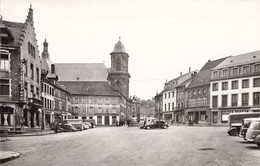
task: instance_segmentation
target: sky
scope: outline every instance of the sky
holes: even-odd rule
[[[165,82],[180,76],[181,71],[183,75],[189,71],[189,67],[193,70],[200,70],[208,60],[214,60],[232,55],[232,56],[255,51],[260,50],[260,1],[231,0],[227,1],[221,0],[0,0],[0,13],[5,21],[24,22],[31,4],[34,11],[34,25],[40,53],[43,51],[43,42],[46,37],[49,44],[49,51],[51,60],[55,63],[104,63],[108,69],[111,65],[110,54],[120,37],[126,51],[129,55],[130,91],[131,96],[135,95],[142,99],[150,99],[163,90]]]

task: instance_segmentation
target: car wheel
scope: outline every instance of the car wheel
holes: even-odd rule
[[[139,128],[142,129],[142,127]]]
[[[146,129],[148,130],[152,127],[149,126],[147,126]]]
[[[167,129],[167,126],[163,126],[163,129]]]
[[[237,136],[238,132],[237,130],[231,130],[229,133],[230,136]]]
[[[260,148],[260,143],[258,143],[257,144]]]

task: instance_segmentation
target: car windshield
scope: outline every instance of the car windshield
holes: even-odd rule
[[[250,128],[252,128],[254,130],[260,130],[260,122],[252,122],[250,126]]]

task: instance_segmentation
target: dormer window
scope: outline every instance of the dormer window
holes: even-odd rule
[[[249,74],[250,73],[250,69],[249,66],[244,66],[243,69],[243,74]]]
[[[1,33],[1,44],[8,44],[9,42],[8,34],[4,33]]]
[[[226,69],[224,70],[223,71],[223,77],[227,77],[228,75],[228,70]]]
[[[0,52],[0,70],[10,70],[10,62],[9,53],[4,53]]]

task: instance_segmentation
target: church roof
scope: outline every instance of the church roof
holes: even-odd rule
[[[106,67],[105,67],[104,63],[55,63],[55,72],[59,77],[59,81],[107,81],[108,72]]]
[[[81,95],[98,96],[121,96],[116,92],[115,92],[111,85],[109,85],[107,81],[59,81],[59,84],[64,85],[71,94],[76,95]]]
[[[121,52],[122,54],[122,52],[125,53],[126,53],[124,46],[119,37],[119,41],[115,44],[114,51],[113,49],[112,53],[117,53]]]

